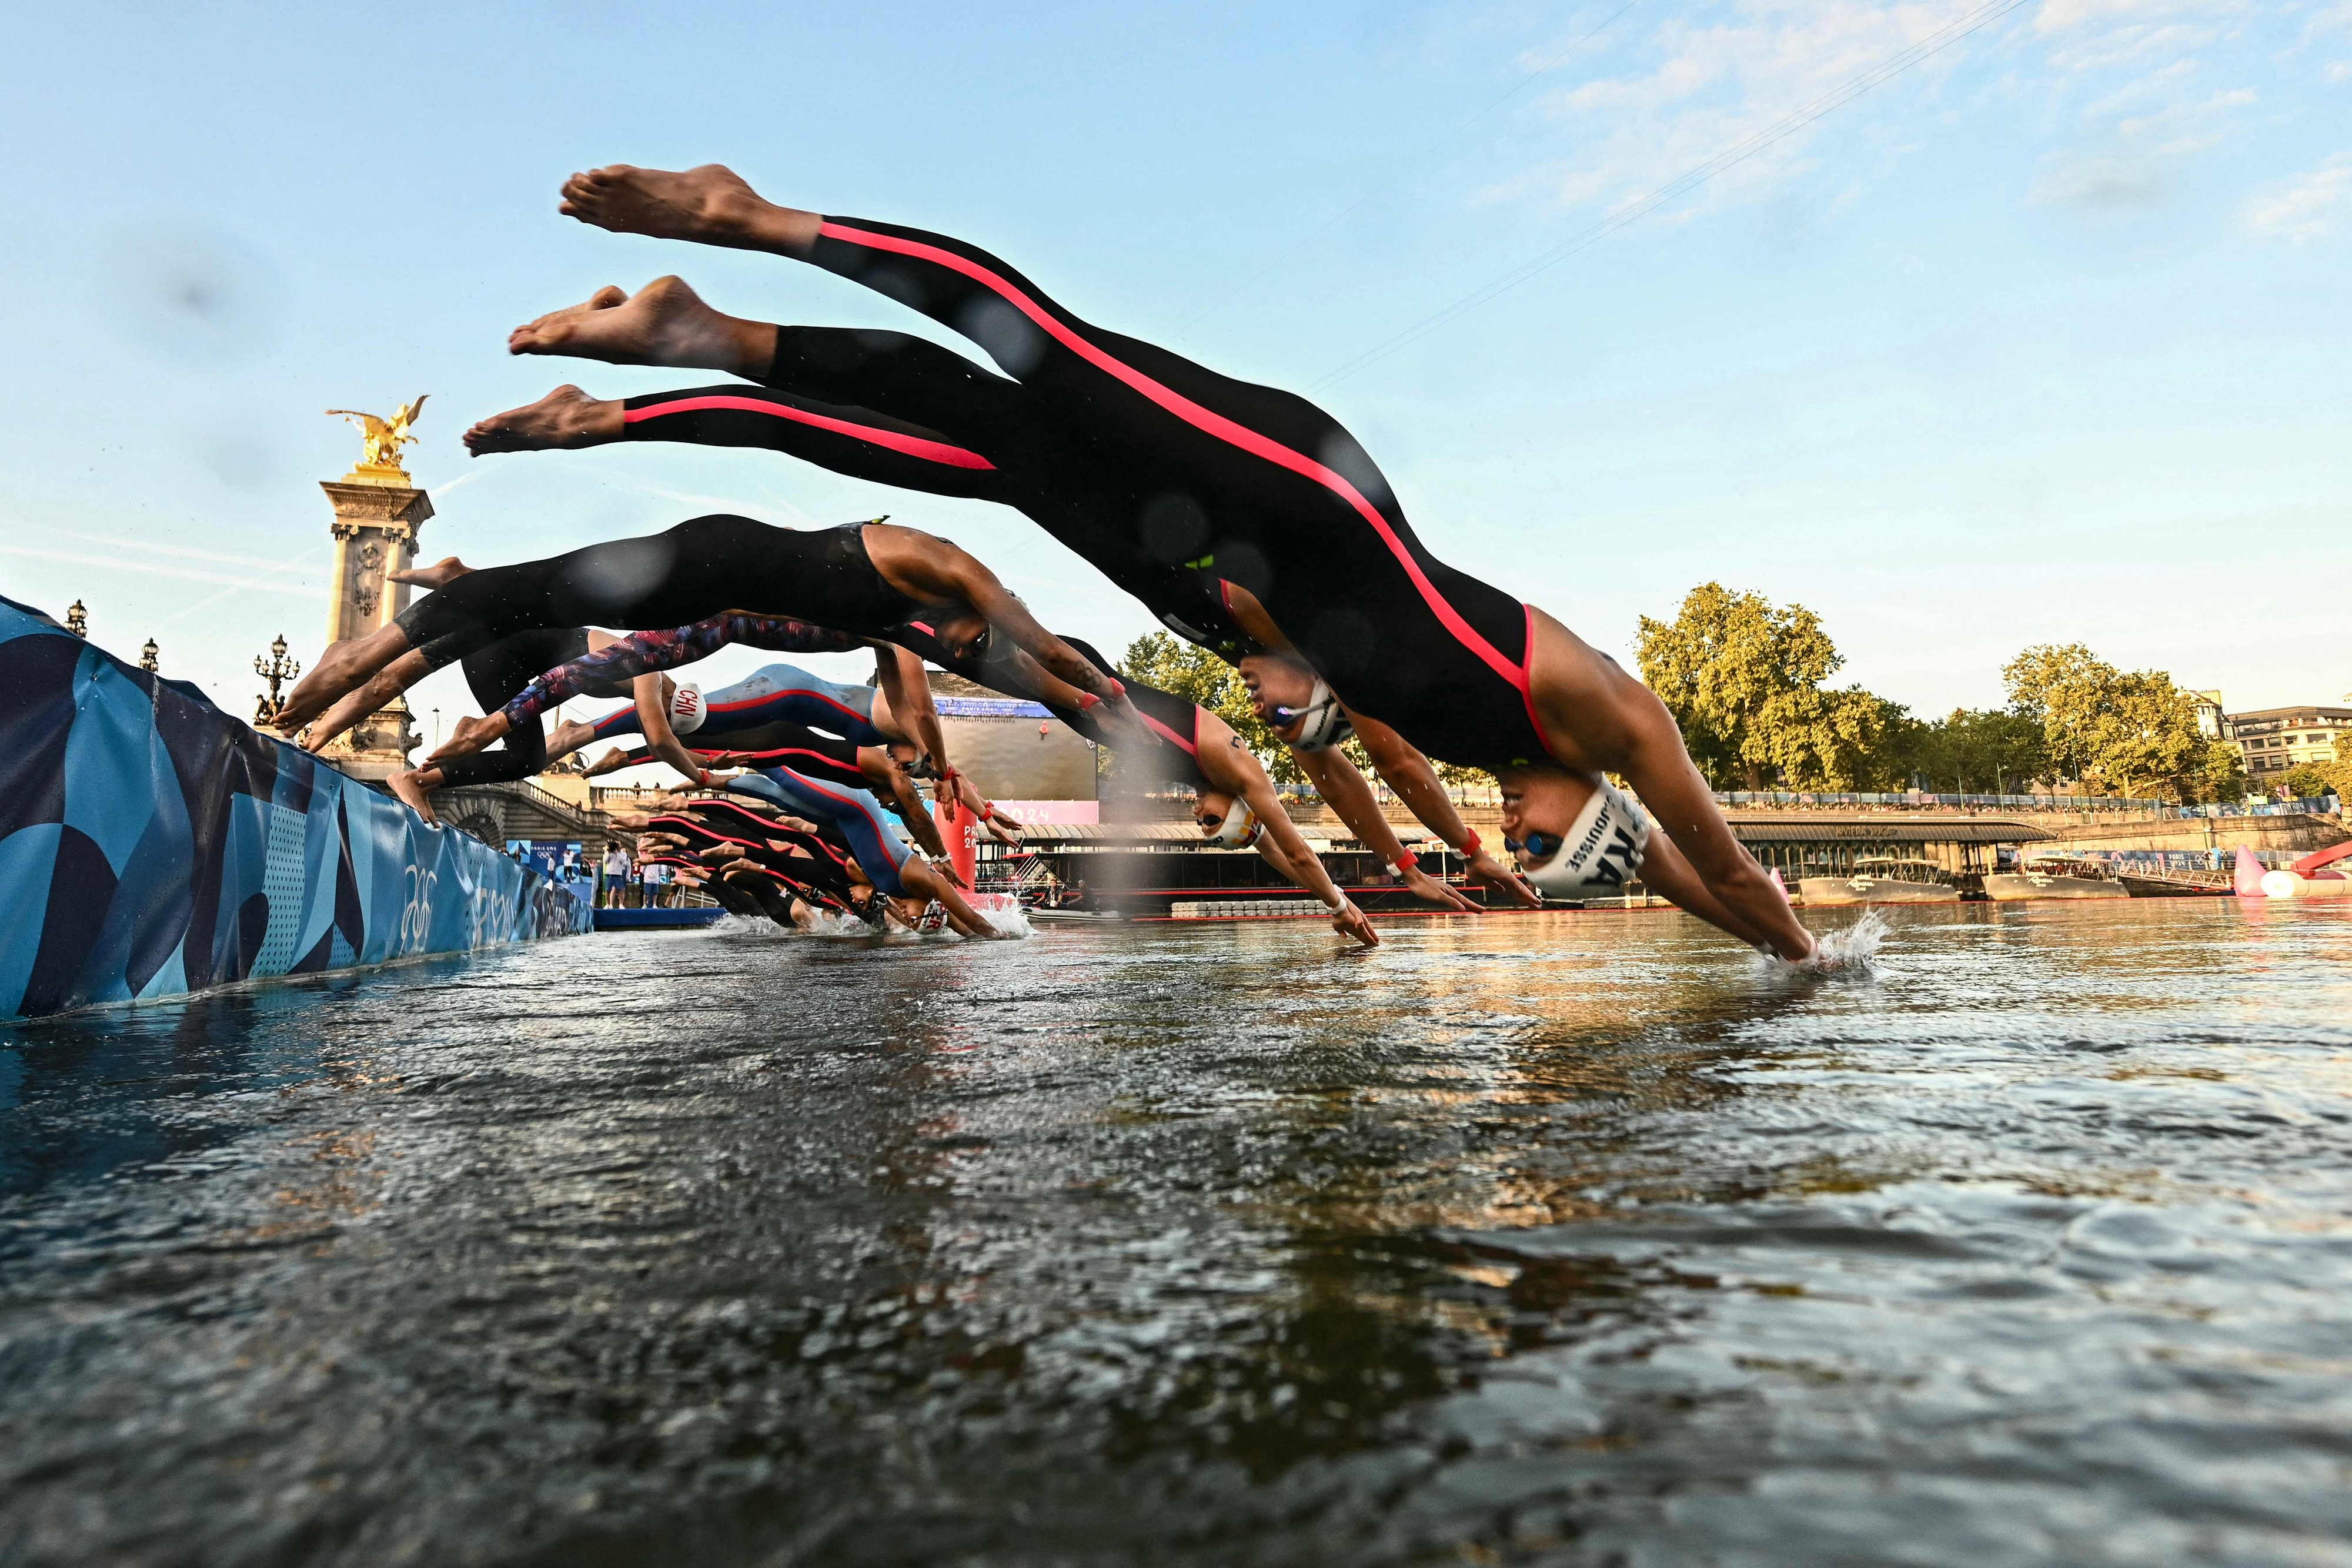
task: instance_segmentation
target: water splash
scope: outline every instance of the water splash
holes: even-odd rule
[[[1871,976],[1877,972],[1877,957],[1891,930],[1885,918],[1875,908],[1867,908],[1851,926],[1822,936],[1816,956],[1804,967],[1822,972]]]
[[[1873,977],[1878,973],[1877,957],[1892,928],[1875,908],[1865,908],[1851,926],[1820,934],[1816,956],[1801,963],[1792,963],[1759,949],[1759,961],[1772,972],[1790,977],[1832,975]]]

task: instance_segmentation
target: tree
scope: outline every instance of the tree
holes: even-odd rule
[[[2003,793],[2021,789],[2050,767],[2040,718],[2015,709],[1959,709],[1928,727],[1929,733],[1920,749],[1920,767],[1931,789],[1968,793]]]
[[[1821,685],[1843,664],[1815,613],[1800,605],[1776,607],[1761,596],[1708,582],[1691,590],[1670,624],[1642,617],[1637,650],[1642,676],[1675,716],[1694,759],[1713,781],[1760,791],[1773,779],[1798,788],[1849,788],[1868,772],[1900,710],[1856,686],[1829,691]]]
[[[2125,672],[2101,659],[2083,644],[2029,646],[2002,669],[2013,708],[2040,721],[2053,768],[2094,790],[2125,795],[2164,789],[2186,803],[2196,799],[2200,782],[2210,781],[2214,765],[2210,742],[2197,727],[2195,696],[2177,687],[2164,671]]]

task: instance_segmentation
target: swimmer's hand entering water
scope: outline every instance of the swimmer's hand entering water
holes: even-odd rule
[[[1538,909],[1542,908],[1542,899],[1511,869],[1504,865],[1481,845],[1475,845],[1463,851],[1467,874],[1496,889],[1523,907]]]
[[[1337,931],[1354,939],[1366,948],[1377,947],[1381,941],[1364,914],[1342,893],[1339,905],[1331,911],[1333,927]]]

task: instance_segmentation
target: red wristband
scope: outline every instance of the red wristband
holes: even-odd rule
[[[1481,841],[1475,829],[1467,831],[1465,843],[1461,847],[1459,852],[1466,857],[1474,857],[1479,854],[1482,849]]]
[[[1409,873],[1419,871],[1417,856],[1412,851],[1408,850],[1402,852],[1398,858],[1392,862],[1395,869],[1401,873]]]

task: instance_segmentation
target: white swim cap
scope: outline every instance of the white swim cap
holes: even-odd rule
[[[1277,706],[1275,711],[1278,728],[1286,728],[1295,722],[1300,725],[1297,737],[1286,743],[1298,751],[1318,751],[1338,744],[1353,735],[1352,726],[1329,685],[1318,675],[1307,704],[1297,709]]]
[[[1541,863],[1529,864],[1524,849],[1519,850],[1520,869],[1529,883],[1547,897],[1572,898],[1621,894],[1641,867],[1652,829],[1639,804],[1604,780],[1563,836],[1560,848]]]
[[[1254,845],[1262,830],[1262,824],[1253,809],[1236,797],[1222,818],[1219,827],[1208,836],[1208,842],[1222,848],[1246,848]]]
[[[700,688],[692,683],[680,683],[676,687],[669,705],[669,717],[673,733],[679,735],[689,734],[700,729],[707,716],[707,709]]]

